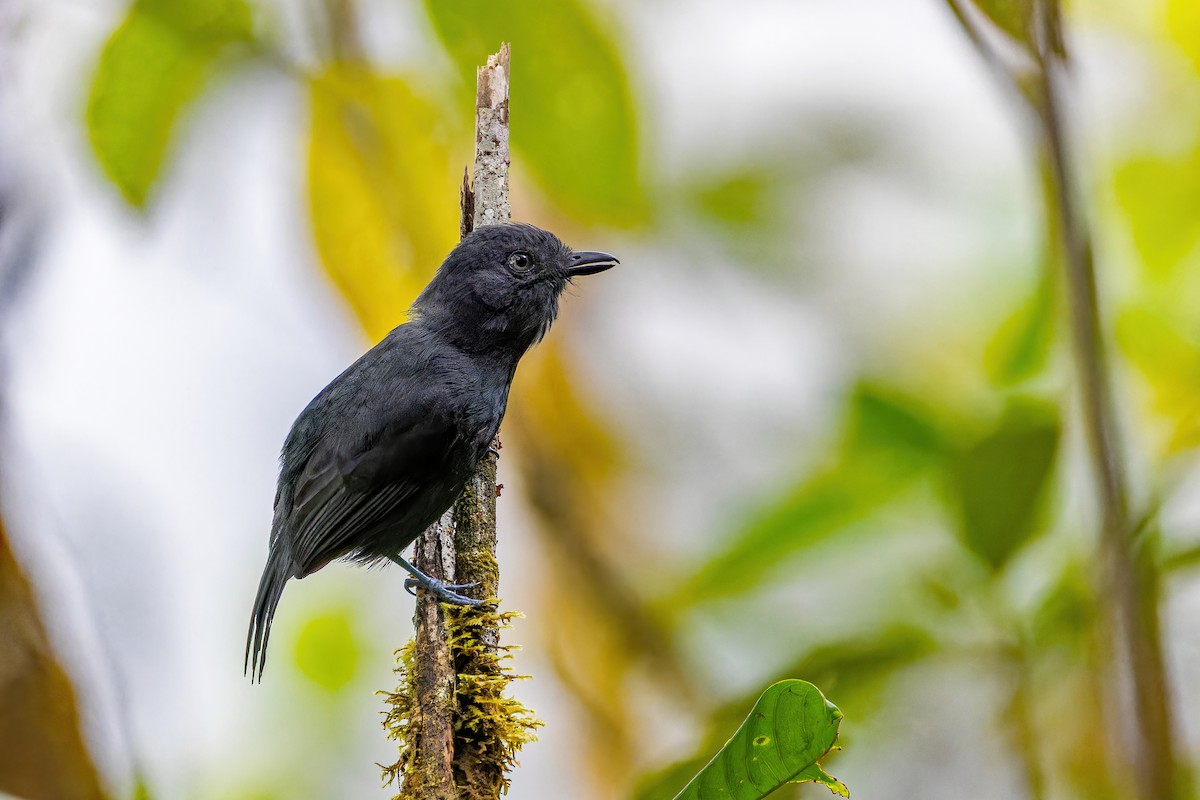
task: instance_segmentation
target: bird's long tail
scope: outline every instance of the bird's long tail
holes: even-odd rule
[[[243,674],[249,674],[252,681],[261,682],[272,621],[286,583],[292,575],[292,558],[286,548],[275,542],[272,546],[259,584],[248,631]]]

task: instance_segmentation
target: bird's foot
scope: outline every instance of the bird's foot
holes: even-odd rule
[[[481,605],[483,601],[467,597],[458,593],[456,590],[473,588],[479,585],[478,583],[458,584],[445,584],[431,577],[427,577],[428,583],[422,581],[415,577],[408,577],[404,583],[405,590],[417,597],[416,588],[422,588],[432,592],[440,601],[458,605],[471,606]]]
[[[467,597],[457,592],[461,590],[478,587],[479,583],[457,584],[448,584],[426,574],[400,556],[389,556],[390,559],[411,574],[405,579],[404,586],[407,592],[416,596],[416,588],[422,588],[432,593],[441,601],[453,604],[473,607],[482,605],[485,601]]]

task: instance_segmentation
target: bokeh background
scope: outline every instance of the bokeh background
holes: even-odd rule
[[[505,638],[519,644],[517,693],[547,724],[513,776],[512,798],[668,798],[736,726],[765,685],[784,676],[813,681],[844,711],[843,746],[825,765],[860,798],[1097,798],[1129,796],[1130,700],[1111,628],[1057,252],[1048,231],[1044,156],[1022,99],[995,78],[941,0],[559,0],[553,3],[426,0],[13,0],[0,4],[0,542],[0,675],[6,771],[40,774],[46,797],[293,798],[390,797],[376,765],[396,758],[379,725],[396,649],[410,636],[412,604],[396,571],[333,566],[287,587],[262,687],[242,678],[243,634],[267,543],[278,448],[293,418],[322,386],[394,324],[457,237],[457,186],[471,157],[474,68],[503,41],[512,41],[513,212],[581,247],[618,253],[622,267],[576,284],[550,337],[523,361],[502,433],[500,532],[504,605],[527,614]],[[1194,460],[1200,408],[1200,6],[1192,0],[1077,0],[1067,6],[1069,153],[1080,177],[1076,196],[1092,223],[1117,413],[1144,568],[1160,612],[1173,740],[1183,784],[1200,755],[1200,476]],[[826,790],[805,784],[779,796],[820,797]]]

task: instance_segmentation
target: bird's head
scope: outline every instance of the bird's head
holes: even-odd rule
[[[414,303],[413,313],[425,324],[442,332],[466,350],[512,349],[518,356],[545,335],[557,313],[559,295],[574,277],[598,273],[620,263],[607,253],[574,251],[551,233],[527,224],[510,223],[480,227],[463,239],[444,261],[436,275]]]

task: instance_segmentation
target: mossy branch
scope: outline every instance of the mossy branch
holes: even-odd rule
[[[506,665],[515,646],[492,646],[485,641],[495,631],[510,628],[518,613],[444,606],[448,649],[455,653],[456,698],[450,720],[453,738],[452,796],[470,798],[497,797],[509,789],[508,771],[515,765],[518,752],[526,744],[535,740],[535,730],[543,725],[527,707],[505,694],[510,682],[529,678],[514,673]],[[397,653],[398,689],[386,695],[387,713],[383,724],[389,737],[399,742],[399,757],[393,765],[381,766],[386,786],[401,781],[405,788],[398,797],[422,796],[416,787],[428,785],[422,747],[424,711],[418,702],[420,695],[417,643],[414,638]]]
[[[478,609],[443,605],[426,592],[420,592],[415,617],[416,638],[398,652],[399,688],[388,695],[384,725],[390,737],[400,742],[398,762],[383,769],[386,783],[402,782],[397,800],[493,800],[507,790],[517,753],[541,724],[527,708],[504,693],[510,683],[519,677],[503,666],[511,648],[499,645],[499,633],[516,614],[496,611],[499,575],[496,547],[497,462],[500,443],[497,437],[453,508],[423,534],[417,545],[416,565],[431,576],[461,584],[477,584],[476,595],[493,599]],[[476,227],[509,221],[508,50],[507,44],[479,70],[476,112],[476,145],[473,186],[463,177],[461,232],[464,237]]]

